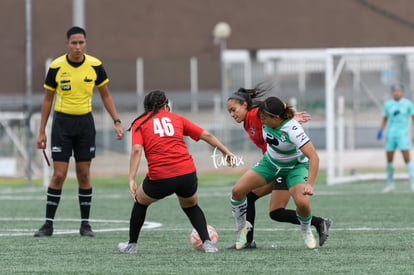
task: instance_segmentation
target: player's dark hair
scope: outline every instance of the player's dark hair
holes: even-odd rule
[[[165,92],[158,90],[154,90],[147,94],[144,99],[144,113],[142,114],[134,120],[128,130],[129,131],[130,131],[134,123],[139,119],[151,112],[151,114],[136,127],[134,131],[138,131],[140,127],[144,124],[160,110],[163,106],[168,104],[168,100],[165,94]]]
[[[395,84],[391,86],[391,91],[395,91],[393,90],[398,89],[402,91],[403,93],[404,91],[404,85],[402,84]]]
[[[284,120],[288,120],[293,118],[295,113],[293,107],[293,106],[288,105],[281,100],[277,97],[270,97],[258,104],[258,115],[261,114],[265,114],[272,117],[278,116]]]
[[[256,107],[259,103],[259,102],[253,99],[258,98],[265,94],[267,91],[271,89],[271,87],[262,83],[258,83],[253,89],[240,88],[229,97],[228,100],[232,100],[231,99],[239,101],[240,104],[247,103],[247,110],[250,110]]]
[[[86,32],[83,28],[76,26],[71,27],[67,32],[66,35],[68,40],[70,39],[71,35],[78,34],[83,34],[86,39]]]

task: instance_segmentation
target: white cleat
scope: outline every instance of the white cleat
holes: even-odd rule
[[[133,254],[137,253],[136,243],[122,242],[118,244],[118,248],[119,252],[127,254]]]
[[[305,243],[309,249],[314,249],[316,246],[316,241],[311,230],[306,231],[302,232],[303,240],[304,238]]]
[[[387,185],[383,190],[382,192],[384,193],[388,193],[393,191],[395,190],[395,186],[393,185]]]
[[[240,249],[245,248],[247,241],[247,235],[250,230],[251,230],[252,226],[250,222],[246,221],[245,225],[237,232],[236,242],[235,247],[236,249]]]
[[[210,240],[206,240],[203,244],[202,247],[205,253],[213,253],[218,252],[218,250],[214,243]]]

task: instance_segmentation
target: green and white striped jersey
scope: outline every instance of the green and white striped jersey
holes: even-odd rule
[[[283,121],[282,125],[274,129],[263,125],[263,137],[267,144],[267,150],[265,156],[279,167],[285,167],[294,165],[299,162],[301,163],[309,161],[308,159],[299,149],[310,140],[302,127],[295,119]]]

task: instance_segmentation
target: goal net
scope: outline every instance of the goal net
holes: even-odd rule
[[[414,47],[378,47],[374,48],[338,48],[316,49],[265,49],[243,54],[233,51],[226,63],[231,78],[229,90],[233,90],[265,81],[273,84],[275,95],[295,106],[297,111],[307,111],[312,117],[312,121],[303,125],[310,136],[320,156],[320,168],[327,171],[327,185],[364,180],[385,180],[386,159],[383,140],[377,140],[376,135],[382,119],[382,108],[384,101],[392,97],[390,87],[395,84],[402,84],[405,88],[405,97],[413,100],[414,82]],[[405,167],[400,153],[396,152],[394,159],[395,174],[396,178],[406,178]]]
[[[396,47],[394,48],[354,48],[326,49],[325,54],[326,145],[327,184],[335,184],[365,180],[385,180],[385,168],[386,162],[383,141],[376,140],[376,134],[379,128],[382,117],[382,104],[391,97],[391,86],[395,84],[402,84],[405,88],[404,96],[413,99],[414,83],[414,48],[408,47]],[[401,154],[397,151],[394,157],[395,175],[397,179],[407,177]]]

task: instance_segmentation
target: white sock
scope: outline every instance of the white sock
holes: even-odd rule
[[[231,200],[232,213],[235,218],[236,226],[237,230],[239,230],[244,227],[244,226],[246,222],[247,204],[247,200],[245,197],[244,199],[240,201],[236,201],[232,199]]]
[[[410,183],[413,187],[414,183],[414,170],[413,166],[411,162],[407,162],[409,163],[406,163],[406,168],[409,175],[410,181]]]
[[[394,184],[393,178],[394,170],[393,164],[390,162],[389,163],[388,162],[386,167],[387,175],[387,185],[389,186],[393,186]]]
[[[298,219],[300,222],[301,231],[304,232],[310,231],[311,230],[311,226],[312,216],[311,214],[309,217],[302,217],[298,215]]]

